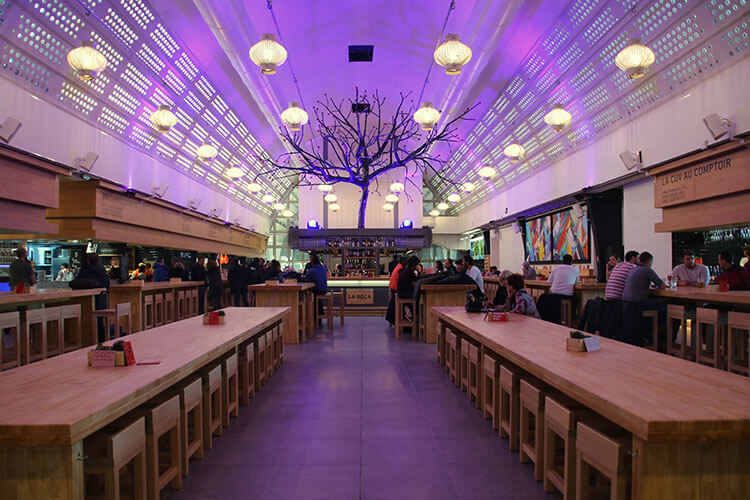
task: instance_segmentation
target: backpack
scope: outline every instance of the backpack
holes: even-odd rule
[[[466,296],[467,298],[466,304],[465,306],[466,312],[481,312],[483,308],[484,301],[486,300],[483,293],[477,288],[477,289],[467,292]]]

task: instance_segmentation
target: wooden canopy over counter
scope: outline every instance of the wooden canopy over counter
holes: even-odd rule
[[[265,252],[267,237],[254,232],[235,227],[169,203],[142,195],[125,192],[121,187],[101,181],[60,182],[60,197],[59,208],[47,210],[47,221],[57,224],[57,230],[50,235],[57,239],[93,239],[147,246],[195,250],[201,252],[226,253],[254,257],[262,256]]]
[[[6,181],[0,184],[0,232],[17,233],[45,233],[56,232],[56,226],[47,221],[45,215],[46,208],[57,208],[59,203],[58,180],[59,176],[71,176],[71,169],[62,165],[5,145],[0,145],[0,177]]]
[[[15,292],[0,292],[0,307],[5,308],[9,305],[13,307],[62,301],[69,301],[83,297],[92,297],[106,291],[104,288],[86,289],[79,290],[65,289],[41,289],[31,293],[16,294]]]
[[[512,314],[508,322],[485,322],[482,314],[466,313],[461,307],[435,307],[434,311],[443,325],[473,340],[633,434],[633,499],[700,498],[745,498],[750,488],[750,384],[745,377],[600,337],[601,352],[568,352],[565,347],[570,329],[529,317]]]

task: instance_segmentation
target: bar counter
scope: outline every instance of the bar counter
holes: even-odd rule
[[[273,282],[273,284],[266,283],[248,286],[248,291],[254,294],[256,307],[284,306],[289,307],[290,311],[283,326],[283,336],[285,344],[297,344],[304,341],[307,334],[311,334],[315,325],[312,316],[314,312],[314,298],[312,291],[314,287],[314,283],[283,283]]]
[[[328,289],[332,291],[344,291],[346,303],[345,316],[384,316],[390,299],[389,282],[390,276],[370,277],[328,277]]]
[[[486,322],[481,314],[471,314],[458,307],[437,307],[432,309],[440,320],[442,337],[446,328],[477,341],[483,350],[494,352],[507,362],[512,363],[632,433],[633,477],[633,500],[644,499],[745,498],[750,488],[750,384],[745,377],[600,337],[601,352],[567,352],[565,345],[571,329],[529,317],[511,314],[509,322]]]
[[[110,307],[114,307],[117,303],[130,303],[133,322],[133,330],[136,332],[146,329],[145,320],[143,316],[144,299],[147,295],[164,294],[170,294],[175,305],[177,302],[177,291],[180,290],[196,289],[205,283],[198,281],[190,281],[174,282],[170,281],[162,282],[145,282],[141,280],[133,280],[123,284],[112,284],[110,287]]]

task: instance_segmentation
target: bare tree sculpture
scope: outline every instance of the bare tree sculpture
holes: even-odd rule
[[[448,159],[431,152],[433,146],[438,143],[447,143],[450,151],[452,144],[460,141],[456,126],[476,105],[466,109],[432,131],[422,131],[413,118],[414,104],[408,101],[410,94],[400,94],[400,101],[391,115],[385,116],[383,107],[386,101],[377,92],[371,97],[356,90],[354,99],[346,99],[336,102],[327,95],[313,107],[315,125],[311,127],[317,137],[308,142],[309,148],[303,143],[304,131],[291,132],[286,126],[281,128],[281,138],[289,144],[289,151],[274,159],[269,156],[259,158],[270,168],[260,176],[280,169],[298,177],[299,185],[332,184],[344,182],[356,185],[362,190],[358,218],[358,228],[364,228],[366,207],[371,184],[381,175],[395,168],[418,169],[424,173],[430,171],[452,184],[456,183],[442,176],[441,171]],[[359,108],[359,112],[353,111],[353,104]],[[405,174],[405,182],[413,182]]]

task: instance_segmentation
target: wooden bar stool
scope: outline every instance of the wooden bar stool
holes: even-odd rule
[[[115,304],[116,320],[115,336],[129,335],[133,333],[133,326],[132,321],[131,306],[129,302]],[[125,317],[125,322],[120,320]]]
[[[204,449],[211,449],[213,436],[221,437],[222,433],[222,418],[223,412],[222,408],[223,404],[222,395],[222,367],[219,362],[215,366],[201,370],[202,385],[203,391],[203,435]]]
[[[446,347],[445,346],[446,328],[444,323],[440,322],[439,321],[439,325],[437,339],[437,358],[439,365],[445,366],[446,353],[445,352]]]
[[[500,365],[496,357],[485,352],[483,358],[483,369],[482,398],[483,418],[491,420],[492,429],[499,429],[499,381],[500,373],[499,371]]]
[[[276,341],[278,345],[279,367],[284,361],[284,344],[283,333],[280,325],[275,326],[276,337]]]
[[[315,304],[316,324],[320,325],[321,323],[320,311],[321,303],[324,310],[324,314],[326,318],[329,330],[333,328],[333,297],[330,292],[324,295],[315,295]]]
[[[278,370],[280,367],[282,359],[282,348],[283,342],[281,342],[282,338],[282,335],[279,329],[275,328],[271,330],[272,338],[274,348],[273,367],[274,371]]]
[[[694,353],[691,346],[688,346],[686,331],[687,329],[687,319],[685,306],[672,304],[667,304],[667,354],[679,357],[683,359],[694,360]]]
[[[121,470],[132,463],[133,474],[129,481],[133,491],[127,492],[128,496],[136,500],[145,500],[147,496],[146,467],[146,450],[145,419],[142,417],[123,423],[119,421],[98,431],[84,440],[84,448],[85,458],[84,462],[85,494],[87,498],[98,494],[108,500],[119,500],[121,496]]]
[[[255,357],[255,345],[252,341],[239,347],[239,400],[241,405],[247,406],[250,399],[254,397],[256,384]]]
[[[155,314],[154,299],[154,295],[151,294],[143,296],[143,300],[142,309],[143,325],[144,329],[149,329],[155,327]]]
[[[224,427],[229,427],[230,421],[230,416],[237,418],[239,409],[239,391],[238,384],[239,380],[238,367],[238,356],[236,352],[233,353],[223,358],[221,362],[222,374],[222,423]]]
[[[147,496],[149,500],[158,500],[163,489],[169,485],[173,489],[180,489],[182,485],[182,448],[180,398],[177,394],[171,395],[158,396],[136,409],[134,413],[145,418],[147,470]]]
[[[15,311],[13,312],[0,313],[0,371],[20,366],[21,362],[21,325],[19,312]]]
[[[465,337],[460,343],[459,365],[460,381],[460,389],[465,392],[467,392],[467,397],[471,398],[468,396],[470,375],[469,370],[469,357],[470,343]]]
[[[553,390],[549,387],[534,380],[520,379],[520,395],[519,418],[520,431],[519,436],[519,459],[521,463],[534,462],[534,476],[537,481],[542,481],[544,468],[545,397]]]
[[[199,307],[199,297],[198,288],[191,288],[187,291],[188,303],[188,316],[191,317],[198,315]]]
[[[696,361],[705,364],[721,369],[724,367],[724,358],[722,354],[726,351],[726,323],[722,324],[720,320],[719,310],[697,307],[696,312],[695,333]],[[707,328],[710,327],[711,331]]]
[[[177,314],[175,315],[178,320],[186,319],[188,316],[188,304],[187,297],[185,289],[181,289],[177,291],[177,306],[176,308]]]
[[[63,334],[63,351],[66,352],[82,348],[82,331],[81,308],[81,304],[72,304],[70,305],[60,306]]]
[[[544,434],[544,457],[543,486],[545,492],[550,493],[556,489],[562,494],[564,499],[573,500],[575,496],[576,431],[576,423],[590,413],[578,403],[560,394],[552,396],[546,396],[545,405]]]
[[[572,328],[573,326],[572,300],[563,298],[561,301],[561,324]]]
[[[165,316],[164,321],[165,324],[173,322],[178,319],[175,299],[175,295],[174,291],[170,291],[163,294]]]
[[[300,339],[302,343],[304,343],[308,334],[308,326],[307,311],[308,309],[302,293],[300,293],[300,299],[297,306],[298,308],[298,334]]]
[[[257,374],[256,380],[258,381],[258,385],[257,389],[260,390],[261,386],[266,383],[269,375],[268,370],[267,356],[268,352],[267,348],[265,335],[261,335],[257,337],[256,346],[256,357],[255,361]]]
[[[46,323],[44,319],[44,309],[34,309],[25,311],[25,322],[23,326],[21,345],[22,364],[26,364],[43,359],[47,350],[46,345],[47,340]]]
[[[457,387],[460,387],[460,367],[458,370],[456,365],[460,362],[460,356],[457,352],[458,346],[458,339],[455,333],[449,330],[446,333],[446,369],[448,372],[451,379]]]
[[[344,327],[345,305],[345,294],[343,289],[331,292],[332,298],[332,305],[338,297],[339,301],[338,313],[340,320],[340,325]]]
[[[191,376],[180,382],[176,388],[176,392],[180,399],[180,410],[182,475],[186,477],[189,473],[189,463],[191,458],[202,459],[204,454],[203,425],[203,402],[202,381],[200,377]]]
[[[597,486],[592,486],[592,472],[595,471],[609,479],[609,487],[608,496],[610,500],[625,500],[630,498],[630,461],[627,451],[632,439],[630,435],[614,429],[604,424],[596,424],[592,422],[577,422],[576,450],[576,499],[590,499]]]
[[[730,311],[728,315],[727,370],[739,374],[750,375],[749,347],[750,343],[750,313],[743,313]]]
[[[518,450],[519,442],[519,399],[520,395],[519,382],[519,376],[516,368],[504,365],[500,365],[499,406],[499,436],[502,438],[508,437],[509,441],[509,448],[512,452]]]
[[[306,290],[305,293],[305,298],[307,306],[307,317],[309,324],[309,336],[313,338],[315,337],[316,319],[316,308],[315,295],[312,290]]]
[[[482,373],[482,359],[480,355],[479,347],[473,343],[469,345],[469,364],[468,368],[469,374],[469,382],[467,394],[469,400],[475,401],[475,406],[478,410],[482,408],[482,393],[481,389],[483,376]]]
[[[154,327],[158,327],[164,325],[166,320],[164,298],[163,294],[158,293],[153,295],[154,307]]]
[[[411,298],[406,299],[400,298],[397,294],[395,305],[396,309],[395,324],[395,336],[397,340],[399,339],[401,334],[406,327],[410,328],[412,337],[416,339],[418,335],[417,328],[417,313],[415,307],[415,300]],[[410,307],[411,315],[411,319],[406,318],[406,306]]]
[[[650,334],[645,337],[643,347],[655,351],[659,351],[659,330],[658,311],[651,309],[649,310],[643,310],[642,315],[647,324],[650,322]]]
[[[44,318],[46,329],[46,340],[45,359],[51,357],[64,353],[64,331],[62,319],[62,307],[44,307]]]

